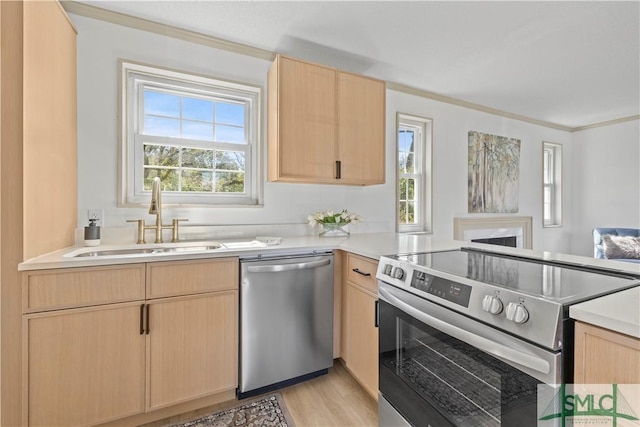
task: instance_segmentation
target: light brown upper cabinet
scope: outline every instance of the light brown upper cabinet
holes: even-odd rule
[[[339,70],[278,55],[271,67],[268,76],[268,181],[363,185],[382,184],[385,179],[385,85],[383,81],[344,72]]]

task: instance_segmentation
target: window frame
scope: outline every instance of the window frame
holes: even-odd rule
[[[228,150],[244,152],[245,157],[245,192],[240,194],[236,193],[184,193],[169,191],[163,192],[163,203],[170,205],[209,207],[232,206],[262,206],[261,117],[262,87],[258,86],[225,80],[199,74],[181,71],[119,59],[120,113],[120,158],[118,163],[119,171],[119,206],[124,207],[143,206],[148,204],[151,191],[143,189],[144,143],[213,150]],[[164,91],[170,91],[189,96],[201,96],[208,99],[232,103],[237,102],[245,105],[245,134],[246,144],[217,142],[213,141],[140,134],[144,119],[141,115],[139,105],[144,100],[143,87],[157,87]]]
[[[562,227],[562,168],[563,160],[561,144],[543,141],[542,150],[542,218],[543,227],[547,228],[554,227]],[[548,204],[546,199],[547,189],[550,194]],[[549,206],[550,217],[546,215],[547,209],[547,204]]]
[[[396,112],[396,145],[395,149],[396,191],[395,203],[396,229],[398,233],[432,233],[432,207],[433,193],[432,189],[433,129],[433,119],[412,114]],[[415,155],[414,164],[414,173],[408,174],[401,173],[399,166],[400,142],[399,134],[402,128],[411,128],[419,130],[420,137],[414,150]],[[414,207],[414,217],[418,221],[414,224],[401,224],[399,215],[400,193],[400,180],[404,177],[415,179],[414,197],[416,197],[416,203]]]

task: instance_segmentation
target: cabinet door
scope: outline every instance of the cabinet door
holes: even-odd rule
[[[338,159],[341,163],[341,174],[340,183],[349,184],[379,184],[385,182],[385,87],[384,82],[338,71]]]
[[[269,113],[269,181],[277,180],[307,182],[335,182],[336,141],[336,70],[284,57],[278,57],[269,75],[269,94],[270,98]],[[277,106],[271,102],[277,98]]]
[[[344,346],[343,355],[348,369],[371,396],[377,399],[378,387],[378,330],[375,324],[376,306],[377,298],[362,288],[349,282],[345,282],[344,309],[345,316],[344,323],[344,335],[343,340]]]
[[[140,332],[140,314],[141,302],[108,305],[38,314],[25,316],[24,339],[25,374],[24,425],[36,426],[69,426],[92,425],[144,412],[144,389],[145,338]]]
[[[636,338],[604,329],[581,322],[576,322],[575,337],[575,353],[574,382],[578,384],[640,384],[640,340]]]
[[[208,294],[154,300],[148,304],[149,315],[148,330],[147,365],[148,409],[156,409],[222,391],[237,388],[238,291],[222,291]]]

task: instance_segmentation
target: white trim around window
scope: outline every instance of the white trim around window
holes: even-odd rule
[[[543,148],[542,152],[543,158],[542,182],[543,190],[542,200],[543,212],[543,227],[557,227],[562,226],[562,145],[555,143],[547,142],[543,142]]]
[[[260,147],[261,87],[142,64],[120,59],[120,119],[121,131],[119,171],[119,205],[124,206],[138,206],[148,204],[150,195],[149,177],[154,174],[169,177],[163,184],[163,202],[174,205],[209,206],[259,206],[262,198]],[[171,114],[163,111],[166,99],[175,103]]]
[[[398,232],[432,233],[432,127],[433,123],[432,119],[397,112],[396,119],[396,169],[397,173],[396,188],[396,222]]]

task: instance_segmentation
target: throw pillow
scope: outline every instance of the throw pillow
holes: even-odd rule
[[[602,237],[605,258],[610,259],[640,259],[640,237],[628,236],[604,235]]]

